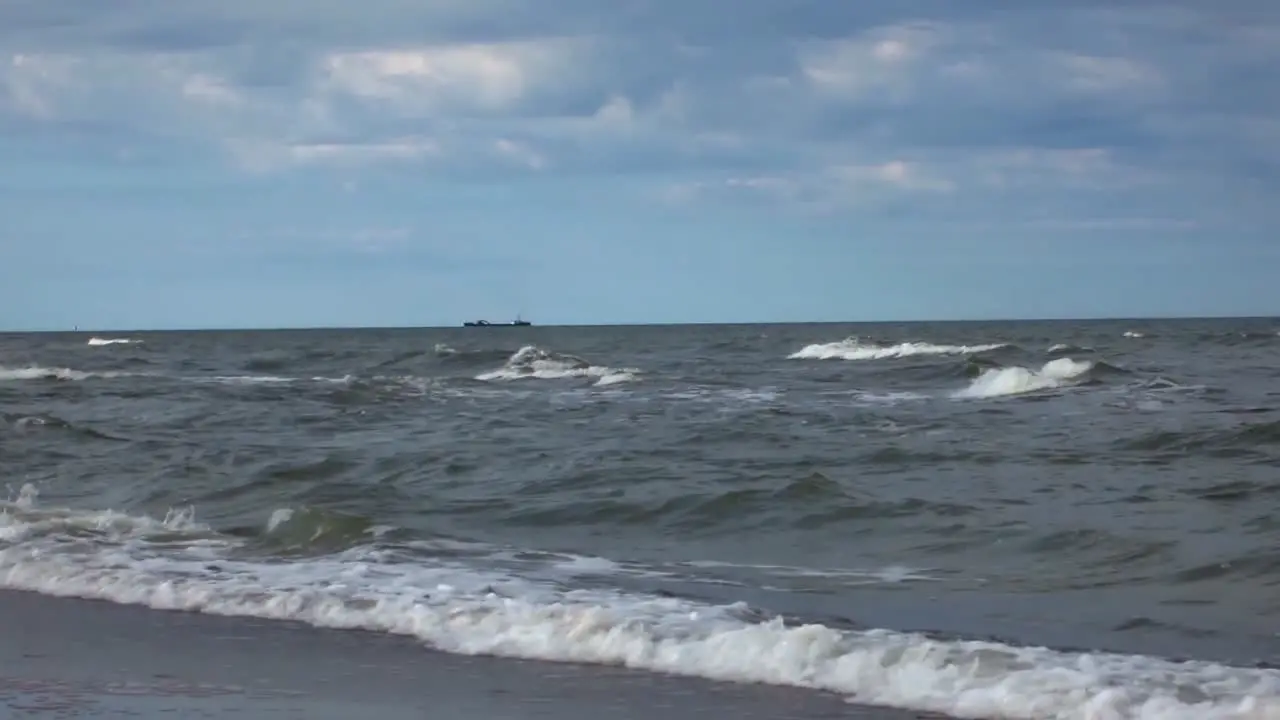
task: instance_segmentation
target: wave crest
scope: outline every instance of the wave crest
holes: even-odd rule
[[[281,508],[271,512],[260,541],[278,550],[307,554],[325,554],[338,550],[344,550],[368,541],[377,536],[383,528],[367,517],[307,506],[299,508]]]
[[[237,556],[238,540],[203,529],[184,514],[160,522],[121,514],[36,509],[34,490],[28,486],[17,500],[0,504],[0,525],[24,525],[33,531],[10,536],[0,548],[0,587],[166,609],[300,622],[328,628],[357,629],[411,636],[443,652],[615,665],[720,680],[797,686],[843,693],[857,702],[944,713],[962,718],[1113,718],[1117,720],[1237,720],[1280,717],[1280,672],[1198,661],[1174,662],[1152,657],[1095,652],[1071,652],[986,641],[937,638],[918,633],[794,623],[739,602],[723,604],[602,589],[567,589],[560,584],[436,559],[429,564],[367,546],[289,562],[257,562]],[[273,532],[288,532],[288,522],[312,529],[306,517],[278,518]],[[831,490],[824,481],[804,481],[796,490],[823,495]]]
[[[1145,656],[1069,652],[984,641],[941,639],[898,631],[845,629],[818,623],[795,624],[740,603],[718,605],[684,599],[598,590],[566,590],[554,584],[458,567],[387,561],[375,553],[354,551],[320,558],[268,564],[220,557],[213,546],[199,552],[174,540],[166,553],[136,557],[137,545],[105,547],[76,554],[43,552],[40,547],[24,544],[0,549],[0,586],[54,595],[93,598],[162,609],[302,622],[321,627],[368,630],[410,636],[444,652],[614,665],[719,680],[797,686],[842,693],[861,703],[947,713],[955,717],[1162,720],[1280,718],[1280,672],[1201,662],[1172,662]]]
[[[95,377],[112,377],[121,375],[121,373],[93,373],[66,368],[49,368],[31,365],[25,368],[13,368],[0,366],[0,381],[45,380],[79,381]]]
[[[994,368],[983,371],[969,386],[955,393],[952,397],[976,399],[1018,395],[1078,385],[1086,380],[1098,364],[1091,361],[1078,361],[1068,357],[1048,361],[1038,371],[1019,366]]]
[[[634,381],[640,370],[632,368],[617,369],[606,366],[597,366],[577,356],[551,352],[529,344],[521,348],[509,358],[502,368],[479,375],[475,379],[483,381],[507,381],[527,379],[553,380],[571,378],[589,378],[595,380],[595,385],[602,386]]]
[[[855,336],[838,342],[811,344],[789,355],[787,359],[844,360],[871,360],[899,358],[922,355],[976,354],[1006,348],[1007,344],[1001,343],[970,345],[941,345],[924,342],[907,342],[890,345],[863,341]]]

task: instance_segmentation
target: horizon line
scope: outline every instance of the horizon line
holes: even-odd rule
[[[512,326],[498,325],[480,329],[548,329],[584,328],[717,326],[840,325],[891,325],[1009,323],[1120,322],[1234,320],[1278,320],[1280,315],[1157,315],[1153,316],[1129,316],[982,318],[855,320],[710,321],[535,324],[527,326]],[[292,332],[325,331],[428,330],[469,329],[459,323],[450,325],[316,325],[236,327],[231,326],[130,328],[122,327],[10,329],[0,327],[0,334],[70,334],[200,332]]]

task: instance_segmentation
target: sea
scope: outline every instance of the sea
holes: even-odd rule
[[[1254,319],[59,333],[0,335],[0,591],[93,599],[160,612],[182,611],[347,630],[354,639],[393,635],[411,639],[427,655],[495,656],[829,693],[851,704],[983,719],[1212,720],[1280,717],[1280,319]]]

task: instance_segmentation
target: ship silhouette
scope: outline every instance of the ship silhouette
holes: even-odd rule
[[[529,326],[533,324],[531,322],[524,320],[518,316],[515,320],[503,322],[491,322],[483,319],[472,321],[465,321],[463,324],[464,327],[500,327]]]

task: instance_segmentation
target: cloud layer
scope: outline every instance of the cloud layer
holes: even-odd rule
[[[208,2],[172,4],[18,0],[0,5],[0,135],[11,138],[10,157],[44,163],[56,155],[154,179],[156,163],[188,177],[195,167],[249,184],[325,176],[350,193],[383,182],[448,183],[456,187],[573,183],[614,187],[636,213],[760,212],[764,208],[803,223],[852,223],[899,237],[1000,235],[995,245],[1062,233],[1194,237],[1265,257],[1280,163],[1280,103],[1273,80],[1280,58],[1280,9],[1259,0],[1215,5],[1196,2],[970,2],[834,3],[823,0],[659,1],[513,0]],[[425,243],[411,229],[401,246]]]

